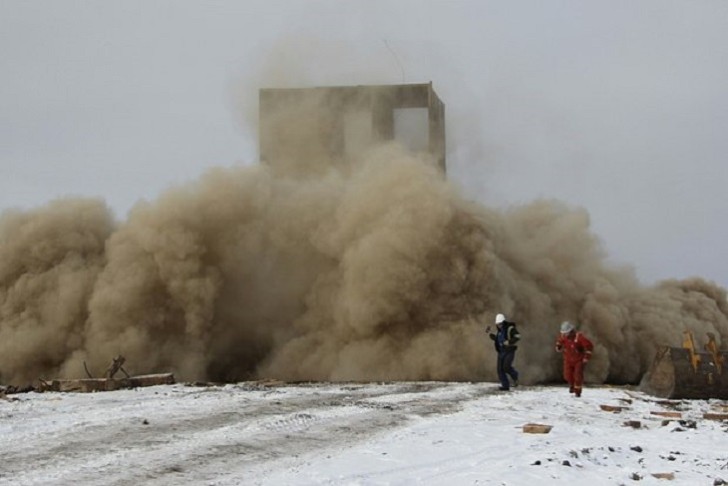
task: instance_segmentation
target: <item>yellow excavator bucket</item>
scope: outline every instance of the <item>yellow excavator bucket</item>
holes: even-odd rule
[[[728,399],[728,373],[724,366],[728,357],[728,351],[720,350],[714,334],[707,333],[708,342],[704,347],[705,352],[697,351],[693,334],[686,330],[683,334],[683,342],[681,347],[661,347],[658,351],[650,369],[645,375],[640,385],[642,390],[653,395],[665,398],[683,399],[681,398],[707,399],[711,398]]]

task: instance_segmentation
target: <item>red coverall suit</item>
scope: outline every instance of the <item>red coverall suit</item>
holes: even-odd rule
[[[566,334],[560,334],[556,342],[556,351],[563,353],[563,375],[570,387],[569,391],[579,397],[581,394],[583,383],[583,367],[588,362],[591,357],[593,346],[592,342],[581,333],[573,330]]]

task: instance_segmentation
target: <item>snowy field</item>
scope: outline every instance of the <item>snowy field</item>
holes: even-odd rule
[[[625,388],[586,388],[582,398],[571,397],[564,387],[521,387],[509,393],[497,392],[495,383],[450,383],[418,382],[375,384],[316,384],[296,385],[245,383],[222,386],[188,386],[183,384],[89,394],[35,393],[10,395],[0,401],[0,484],[117,485],[130,484],[170,485],[191,484],[214,485],[469,485],[473,484],[524,485],[562,484],[567,485],[669,484],[716,485],[728,480],[728,423],[703,418],[704,412],[726,413],[727,401],[665,401]],[[529,423],[552,425],[549,434],[524,433],[523,426]],[[679,419],[656,415],[658,411],[682,413]],[[623,408],[618,411],[604,411],[602,405]],[[663,473],[672,479],[654,477]]]

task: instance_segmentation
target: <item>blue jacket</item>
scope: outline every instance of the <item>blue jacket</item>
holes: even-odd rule
[[[516,343],[520,340],[520,334],[517,329],[515,323],[507,321],[504,321],[498,328],[496,333],[490,333],[489,336],[494,341],[495,349],[498,352],[514,351],[518,348]]]

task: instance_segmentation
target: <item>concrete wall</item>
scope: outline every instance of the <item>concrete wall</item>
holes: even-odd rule
[[[445,147],[445,107],[432,88],[432,83],[421,84],[300,88],[288,89],[261,89],[259,94],[260,148],[260,161],[287,170],[313,170],[332,164],[343,164],[354,163],[357,155],[371,145],[396,139],[395,120],[396,110],[425,109],[427,151],[442,170],[446,172]]]

